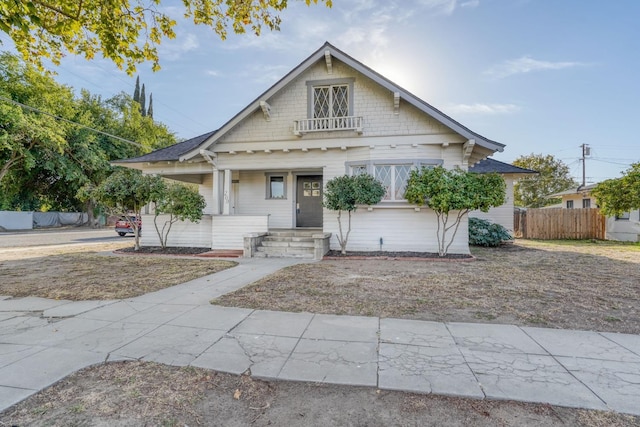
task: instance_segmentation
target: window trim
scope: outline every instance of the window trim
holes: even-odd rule
[[[582,207],[583,209],[587,209],[591,208],[591,199],[589,198],[586,198],[582,199]],[[586,205],[588,206],[585,206]]]
[[[629,221],[630,219],[630,212],[625,212],[620,215],[616,215],[615,217],[615,221]]]
[[[287,200],[287,184],[289,172],[265,172],[265,200]],[[271,188],[271,179],[275,177],[281,177],[283,181],[283,197],[272,197]]]
[[[569,209],[574,209],[574,200],[567,200],[566,203],[566,208]]]
[[[359,161],[353,161],[345,162],[345,173],[350,176],[354,174],[354,168],[359,167],[365,167],[367,173],[377,179],[375,173],[375,166],[392,166],[392,185],[395,179],[395,166],[410,166],[410,170],[415,170],[424,167],[429,167],[442,166],[445,160],[441,159],[433,159],[423,158],[421,159],[382,159]],[[395,199],[395,194],[392,194],[392,199],[381,200],[380,204],[409,204],[405,199]],[[391,189],[395,192],[395,186]]]
[[[355,78],[342,78],[340,79],[316,80],[306,82],[307,88],[307,118],[311,119],[314,118],[314,88],[324,86],[334,86],[347,85],[348,107],[347,117],[354,116],[354,102],[353,89]]]

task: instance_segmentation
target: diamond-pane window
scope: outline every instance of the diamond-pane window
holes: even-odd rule
[[[375,178],[385,187],[386,191],[385,196],[384,194],[383,200],[392,200],[392,177],[393,177],[391,169],[392,169],[392,166],[386,165],[380,165],[375,167]]]
[[[352,175],[355,176],[356,176],[368,173],[367,172],[367,166],[365,165],[355,165],[357,166],[352,166]]]
[[[314,96],[313,103],[313,118],[322,118],[345,117],[349,116],[349,94],[348,85],[332,85],[330,86],[322,86],[314,87],[313,92]]]
[[[404,201],[404,195],[412,165],[376,165],[374,169],[374,177],[386,188],[386,193],[383,198],[384,201]]]
[[[395,200],[399,200],[404,199],[404,194],[408,180],[410,172],[411,167],[408,165],[395,165],[395,180],[394,184],[395,194]]]

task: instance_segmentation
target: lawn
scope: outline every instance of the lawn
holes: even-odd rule
[[[334,260],[292,266],[260,280],[249,286],[215,300],[214,304],[271,310],[373,316],[442,321],[488,322],[534,326],[634,333],[640,333],[640,245],[608,242],[574,241],[537,241],[519,240],[513,244],[498,248],[471,248],[476,260],[471,262],[449,262],[386,260]]]

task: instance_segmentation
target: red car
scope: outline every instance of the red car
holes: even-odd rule
[[[138,231],[138,235],[141,236],[141,219],[134,215],[125,217],[123,215],[115,224],[115,230],[120,236],[124,236],[129,233],[133,234],[134,231],[131,225],[133,222],[137,223]]]

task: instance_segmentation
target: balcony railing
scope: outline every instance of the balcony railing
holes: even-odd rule
[[[353,130],[359,133],[362,133],[362,126],[363,118],[359,116],[346,116],[342,117],[320,118],[303,119],[294,121],[294,126],[293,133],[298,136],[306,133],[315,132],[346,130]]]

